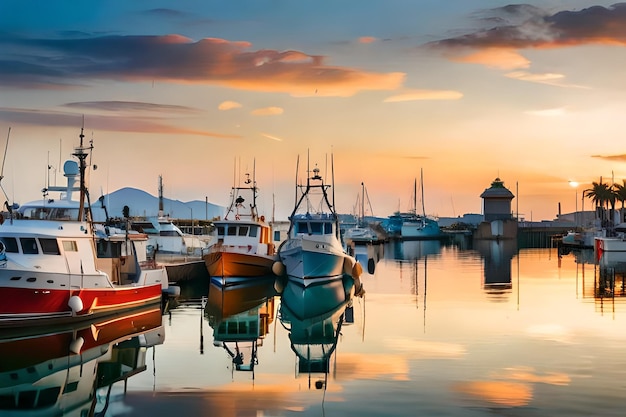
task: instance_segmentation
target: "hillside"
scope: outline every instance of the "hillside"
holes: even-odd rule
[[[131,216],[158,216],[159,201],[158,197],[138,189],[126,187],[109,194],[105,195],[103,201],[107,209],[109,217],[121,217],[124,205],[129,207]],[[210,219],[223,216],[226,209],[225,207],[199,200],[185,202],[163,198],[164,214],[176,219]],[[95,221],[105,221],[105,215],[97,196],[92,195],[91,200]]]

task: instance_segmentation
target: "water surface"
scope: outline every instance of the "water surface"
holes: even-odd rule
[[[357,255],[364,264],[374,259],[361,277],[366,294],[343,303],[343,291],[351,292],[351,284],[319,290],[320,305],[306,299],[308,311],[287,310],[280,296],[273,296],[274,284],[261,284],[254,290],[227,293],[211,285],[208,300],[192,299],[163,316],[164,341],[146,350],[146,369],[127,379],[125,395],[123,381],[113,384],[106,410],[102,406],[107,391],[99,388],[96,409],[108,416],[218,415],[223,416],[493,416],[624,416],[626,411],[625,299],[613,294],[624,294],[623,288],[598,288],[593,253],[576,251],[560,256],[555,249],[520,249],[506,242],[486,242],[469,246],[443,245],[438,242],[389,243],[374,252],[359,248]],[[326,344],[331,352],[326,365],[312,361],[303,365],[292,345],[306,336]],[[239,326],[254,326],[239,329],[241,361],[231,342],[226,350],[222,342],[225,323],[234,317]],[[250,343],[242,337],[245,329],[263,334],[257,341],[256,360],[251,361]],[[293,290],[291,297],[308,297]],[[320,346],[312,343],[310,355]],[[332,326],[341,319],[341,328]],[[310,317],[300,317],[313,310]]]

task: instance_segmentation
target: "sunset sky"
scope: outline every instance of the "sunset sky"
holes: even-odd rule
[[[414,181],[423,170],[426,213],[443,217],[482,212],[480,194],[498,176],[516,196],[512,207],[528,220],[554,219],[560,202],[563,214],[581,208],[581,194],[593,181],[622,182],[626,177],[626,145],[623,139],[626,104],[626,3],[570,0],[516,4],[491,0],[422,1],[418,0],[318,1],[210,1],[176,0],[39,1],[0,1],[0,143],[4,151],[6,138],[10,137],[2,173],[2,185],[10,200],[20,203],[40,198],[48,176],[60,178],[60,166],[77,144],[84,116],[86,140],[94,140],[93,163],[99,166],[90,177],[91,194],[109,193],[124,187],[138,188],[157,196],[158,175],[163,175],[165,197],[184,201],[203,200],[226,206],[233,182],[256,164],[256,178],[261,191],[260,212],[270,214],[274,199],[276,218],[285,218],[292,211],[298,155],[302,179],[307,157],[330,177],[330,154],[334,160],[336,210],[351,213],[364,181],[376,217],[411,208]]]

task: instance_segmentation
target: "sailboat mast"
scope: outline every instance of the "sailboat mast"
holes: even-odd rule
[[[425,219],[425,217],[426,217],[424,201],[424,194],[423,175],[423,168],[421,168],[421,175],[420,173],[421,179],[421,191],[422,209],[422,213]]]
[[[364,219],[365,201],[365,195],[364,184],[363,182],[361,183],[362,187],[361,206],[361,217],[360,221],[361,225],[364,223]]]
[[[417,183],[415,178],[414,180],[414,190],[413,195],[414,199],[413,206],[413,212],[416,213],[417,203]]]

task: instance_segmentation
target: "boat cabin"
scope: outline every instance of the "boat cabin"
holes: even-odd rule
[[[270,227],[253,222],[248,222],[242,221],[237,223],[233,222],[214,222],[218,241],[223,245],[236,245],[234,246],[246,245],[254,247],[261,245],[272,245],[271,241],[272,237]]]
[[[293,223],[293,235],[331,235],[335,234],[335,225],[336,221],[333,215],[327,214],[314,215],[306,214],[307,215],[294,216]]]

